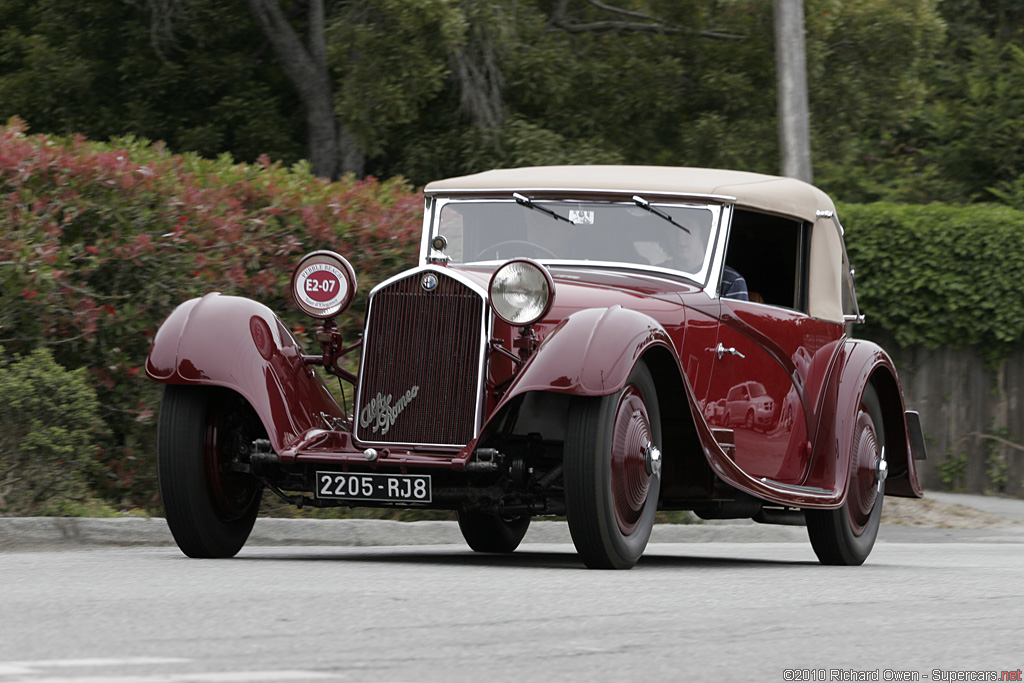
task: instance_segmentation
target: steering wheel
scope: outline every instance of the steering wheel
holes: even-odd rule
[[[477,254],[475,259],[480,259],[493,249],[497,258],[497,251],[500,247],[512,245],[524,245],[532,248],[537,252],[541,254],[546,255],[552,258],[559,258],[556,254],[549,249],[543,246],[527,240],[505,240],[489,245],[481,250]]]

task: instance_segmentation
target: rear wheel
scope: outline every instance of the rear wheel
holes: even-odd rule
[[[530,523],[530,516],[511,517],[507,519],[498,515],[474,511],[464,511],[460,510],[457,515],[460,530],[469,547],[477,552],[494,553],[511,553],[517,548],[525,535]]]
[[[160,414],[158,442],[158,470],[160,487],[167,523],[177,544],[184,554],[197,558],[224,558],[236,555],[249,536],[259,509],[262,487],[254,477],[237,467],[253,440],[266,435],[256,414],[245,400],[233,392],[218,388],[169,385],[165,388]]]
[[[831,565],[861,565],[871,552],[878,533],[883,503],[884,481],[878,481],[879,462],[884,456],[885,437],[879,400],[873,386],[869,384],[866,388],[858,412],[852,447],[850,473],[846,501],[841,508],[833,510],[806,510],[805,515],[810,542],[821,563]]]
[[[653,378],[643,361],[638,361],[624,387],[618,394],[602,397],[580,397],[573,400],[570,409],[565,442],[564,473],[567,519],[573,542],[583,562],[590,568],[630,568],[636,564],[646,547],[654,523],[661,483],[661,434],[659,409]]]

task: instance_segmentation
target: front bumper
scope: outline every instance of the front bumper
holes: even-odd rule
[[[372,446],[364,446],[356,442],[352,434],[346,431],[313,429],[309,431],[282,451],[276,458],[281,465],[302,464],[318,464],[328,466],[358,466],[362,468],[376,469],[380,468],[405,470],[409,468],[440,469],[459,471],[474,469],[471,464],[474,460],[475,441],[462,448],[425,447],[421,449]]]

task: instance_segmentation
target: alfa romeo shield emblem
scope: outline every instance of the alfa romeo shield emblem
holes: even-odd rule
[[[421,280],[421,287],[428,292],[435,290],[438,285],[438,277],[432,273],[426,273]]]

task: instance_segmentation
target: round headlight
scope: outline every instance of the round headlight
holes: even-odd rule
[[[342,256],[330,251],[317,251],[304,256],[294,270],[291,283],[293,299],[300,309],[311,317],[325,319],[338,315],[350,305],[356,290],[356,280],[354,269]]]
[[[550,309],[554,295],[554,285],[551,276],[543,266],[529,259],[514,259],[501,266],[492,276],[489,287],[489,298],[492,309],[499,318],[510,325],[521,326],[531,325],[541,319]]]

